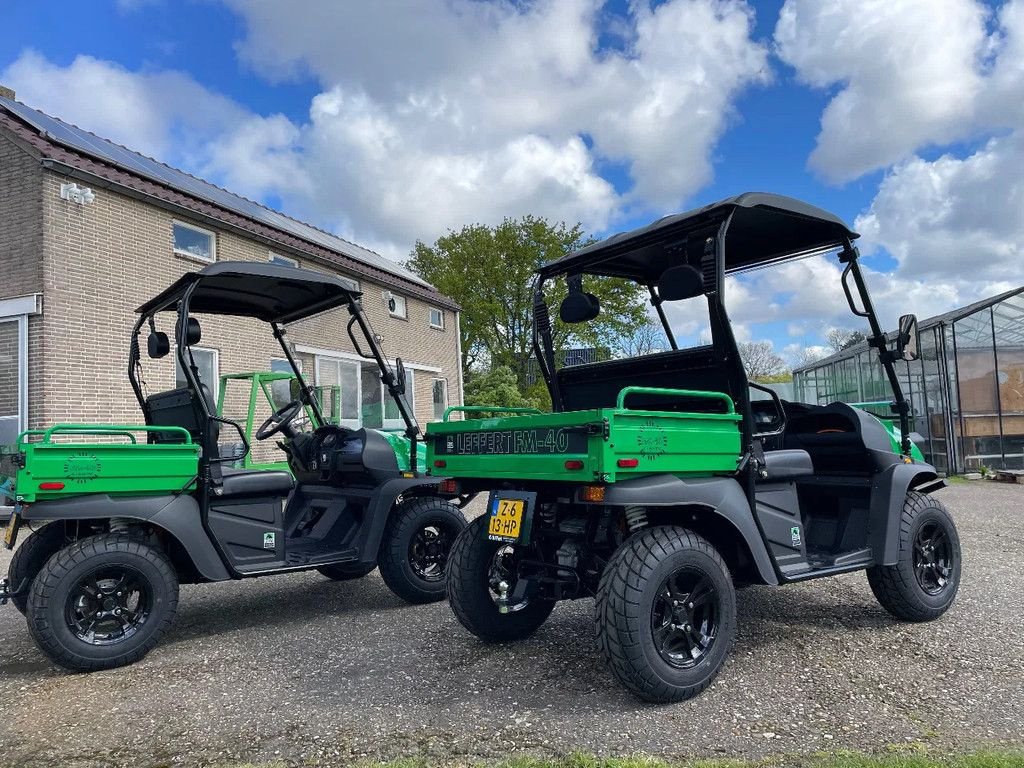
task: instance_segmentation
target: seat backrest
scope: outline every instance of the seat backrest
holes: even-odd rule
[[[624,360],[616,360],[562,368],[556,373],[564,409],[568,411],[615,407],[619,392],[626,386],[640,386],[724,392],[736,399],[736,395],[730,391],[728,376],[724,365],[710,346],[652,354]],[[629,398],[627,405],[632,408],[683,412],[722,413],[725,407],[721,401],[702,398],[685,399],[655,395],[639,394]]]
[[[190,391],[186,386],[148,396],[146,403],[146,421],[148,426],[174,426],[183,428],[188,431],[193,441],[200,442],[203,434],[203,424],[206,418],[200,405],[193,398]],[[172,432],[151,433],[150,441],[156,443],[175,443],[181,441],[180,435]],[[219,422],[211,422],[207,436],[209,440],[208,445],[216,446],[219,435]],[[200,384],[201,389],[211,413],[216,413],[216,406],[209,388],[204,384]]]

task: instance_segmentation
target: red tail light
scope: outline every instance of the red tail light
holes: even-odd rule
[[[638,458],[624,458],[617,461],[617,466],[620,468],[634,468],[638,466],[639,462]]]
[[[39,484],[39,489],[46,491],[53,491],[62,490],[65,488],[65,484],[62,482],[44,482]]]
[[[564,464],[565,469],[570,470],[580,470],[584,468],[584,462],[580,460],[567,460]]]
[[[450,479],[445,479],[440,482],[439,487],[440,493],[448,495],[459,495],[459,487],[457,481]]]
[[[446,460],[442,459],[436,459],[434,462],[434,467],[438,468],[442,468],[446,467]]]

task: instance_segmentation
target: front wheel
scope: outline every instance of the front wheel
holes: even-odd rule
[[[961,572],[961,548],[956,526],[942,503],[933,497],[916,492],[909,492],[905,501],[901,518],[898,560],[895,565],[871,567],[867,572],[869,584],[879,603],[896,618],[907,621],[920,622],[936,619],[948,610],[955,599],[959,587]]]
[[[666,526],[647,529],[627,539],[615,552],[603,572],[595,602],[595,616],[598,644],[613,674],[628,689],[642,700],[661,703],[687,700],[707,688],[716,677],[732,647],[736,631],[736,595],[727,566],[711,544],[693,532],[679,527]]]
[[[467,524],[464,515],[452,504],[435,496],[406,499],[391,512],[381,544],[378,564],[382,578],[393,593],[410,603],[428,603],[442,600],[446,593],[445,568],[454,541]]]
[[[535,597],[525,597],[517,604],[502,606],[502,597],[514,592],[517,578],[518,562],[523,552],[512,546],[488,540],[486,534],[488,519],[486,515],[475,519],[458,538],[452,550],[448,568],[448,599],[455,616],[464,627],[484,642],[493,643],[510,642],[526,638],[539,628],[552,612],[556,601]]]
[[[91,671],[127,665],[140,659],[155,646],[175,615],[178,596],[178,581],[173,566],[163,552],[126,534],[103,534],[82,539],[61,550],[51,557],[36,576],[28,600],[26,616],[31,634],[44,653],[55,663],[73,671]]]

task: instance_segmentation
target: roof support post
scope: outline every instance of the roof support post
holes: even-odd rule
[[[890,350],[874,309],[866,283],[859,265],[859,251],[848,239],[839,255],[840,262],[846,264],[842,277],[842,285],[852,312],[868,321],[871,334],[867,341],[869,345],[877,350],[894,396],[893,409],[899,419],[902,436],[901,449],[903,455],[909,459],[911,452],[910,427],[909,420],[910,407],[895,369],[896,354]],[[861,308],[856,307],[847,278],[852,275],[861,303]]]

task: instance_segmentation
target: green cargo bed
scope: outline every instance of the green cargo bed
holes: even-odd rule
[[[613,482],[653,473],[697,476],[735,472],[740,455],[739,417],[728,395],[701,391],[627,387],[619,395],[616,407],[557,413],[483,407],[457,407],[448,409],[444,421],[427,424],[427,460],[433,474],[456,478],[524,479],[567,482]],[[690,399],[701,398],[717,401],[725,412],[709,413],[639,410],[626,408],[626,399],[633,394],[653,394]],[[449,416],[456,411],[517,413],[506,415],[451,421]]]
[[[199,446],[192,441],[187,431],[179,427],[123,425],[58,424],[45,430],[30,430],[20,435],[13,454],[5,457],[5,468],[15,464],[14,495],[17,501],[28,503],[88,494],[131,495],[152,495],[187,490],[195,481],[198,469]],[[134,433],[181,433],[182,443],[138,443]],[[88,437],[101,439],[87,442],[80,440]]]

